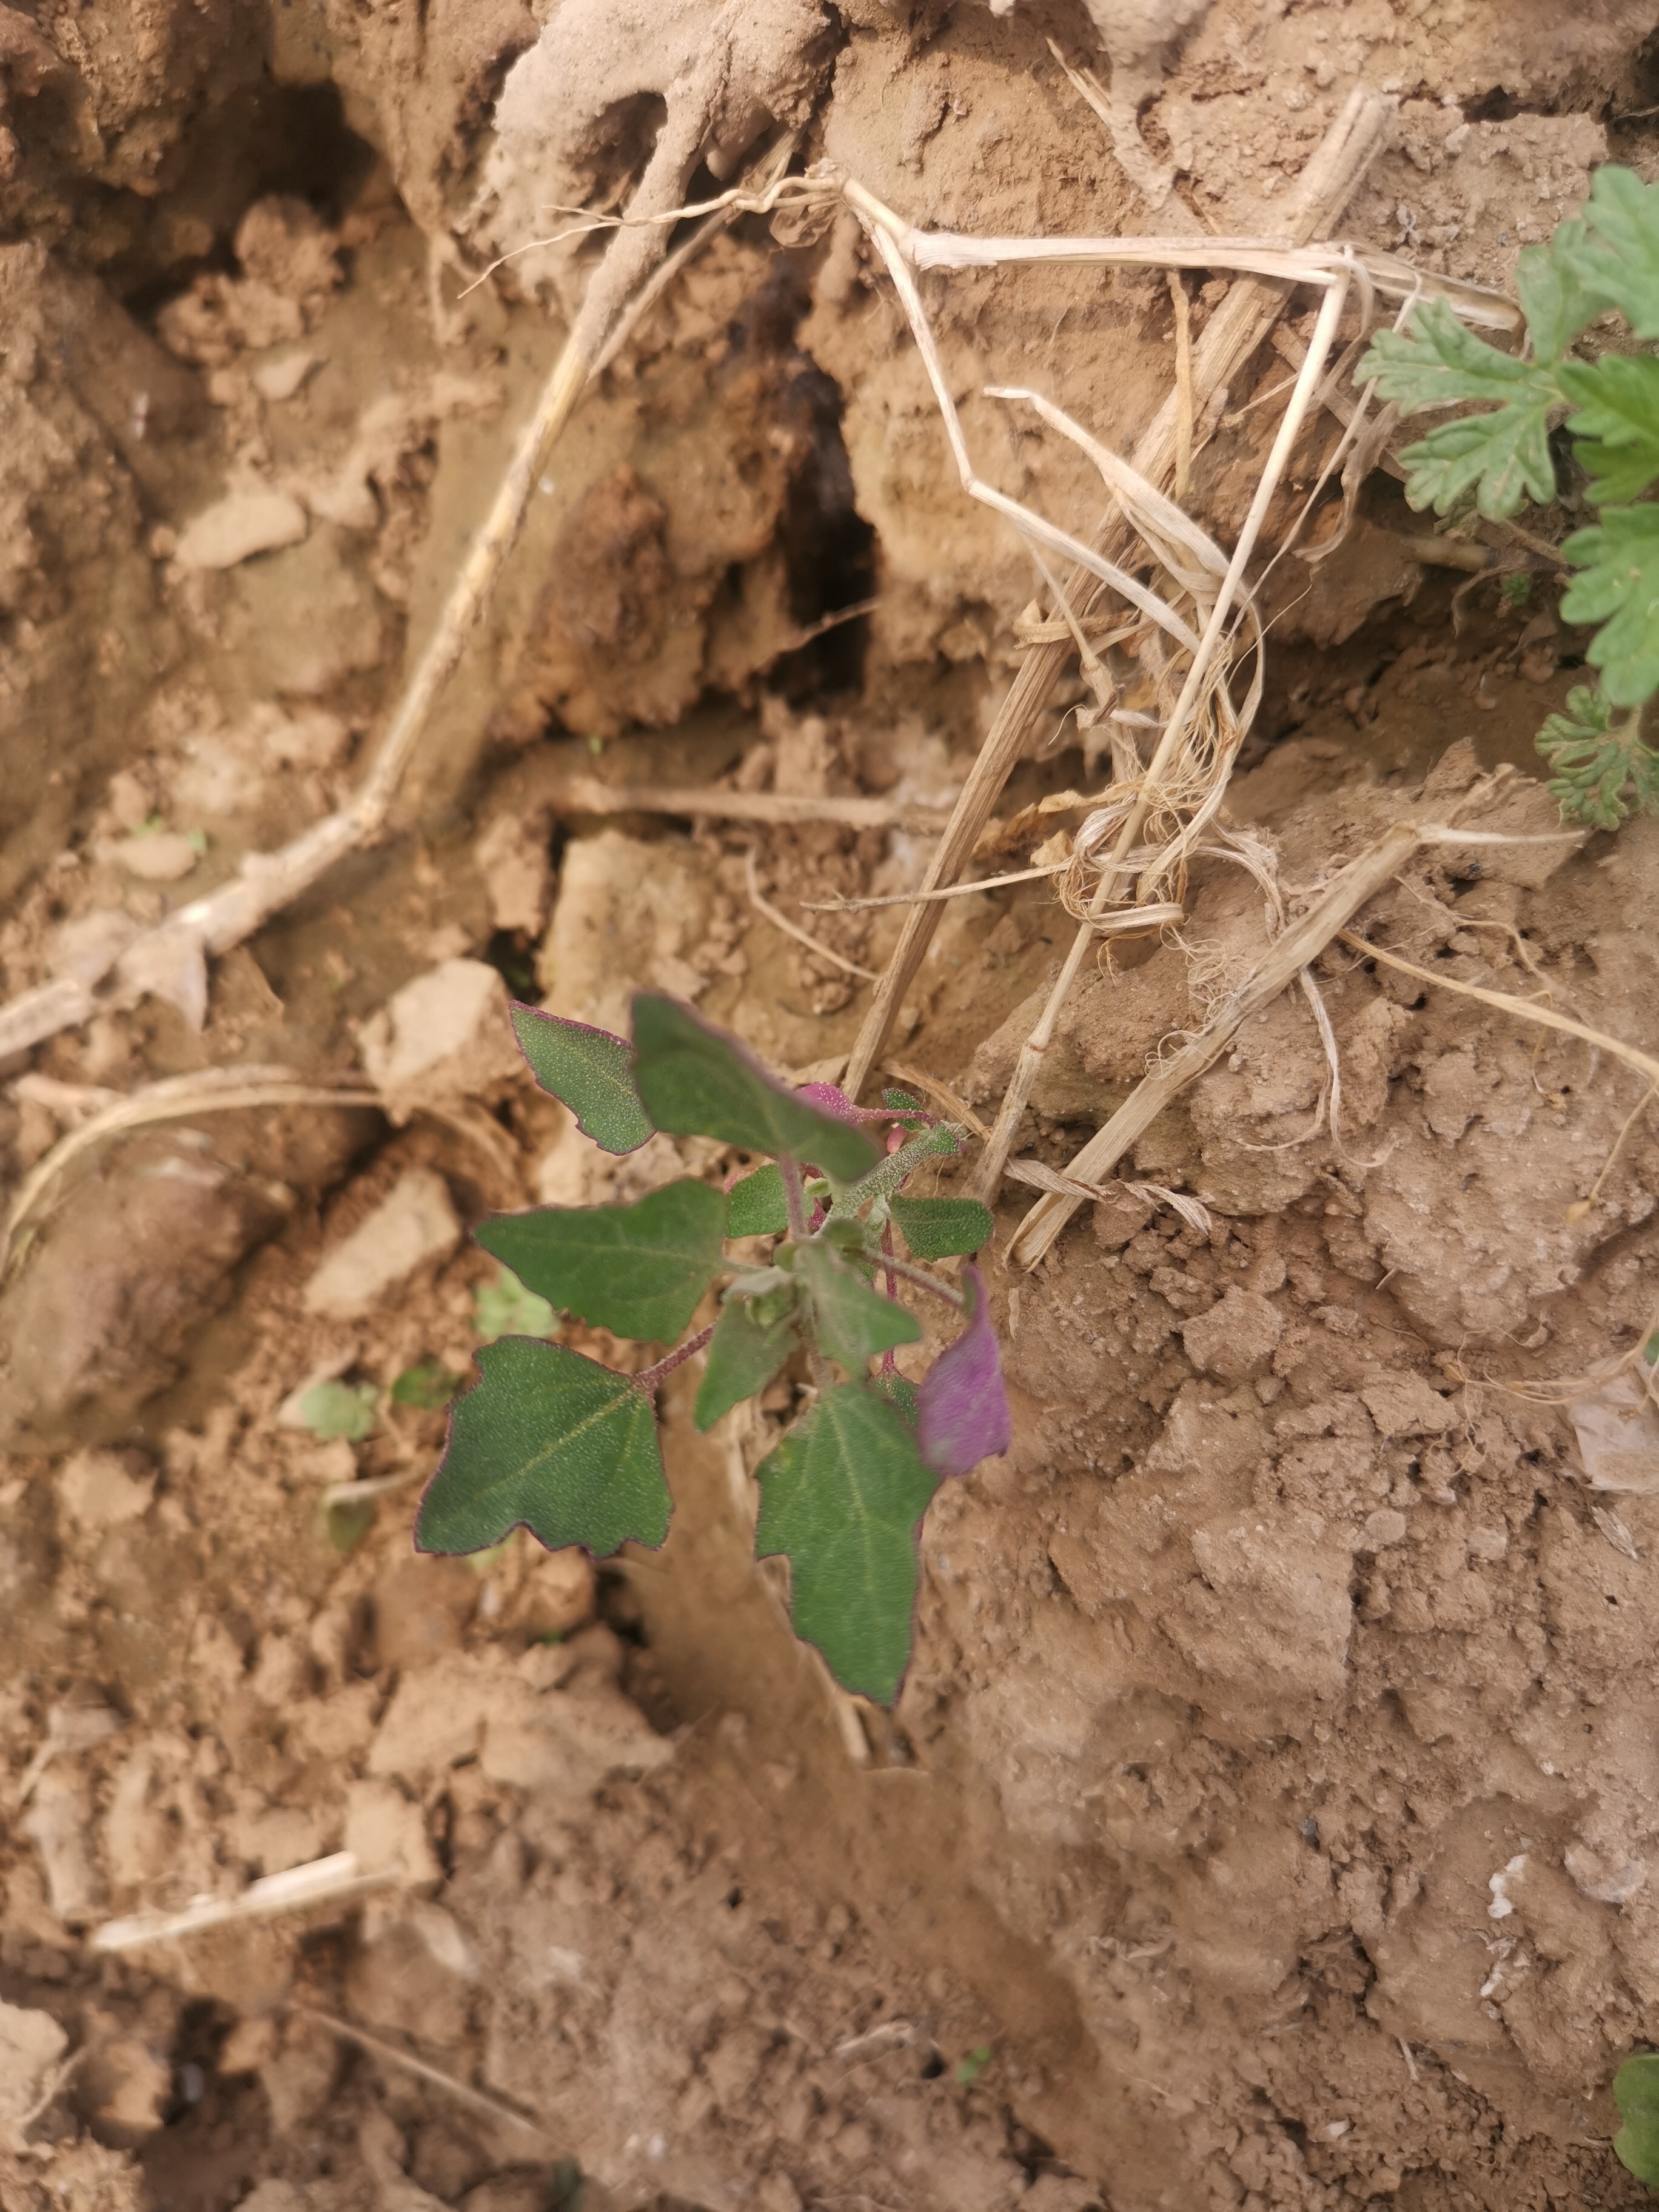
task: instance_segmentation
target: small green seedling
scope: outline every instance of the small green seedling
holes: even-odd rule
[[[982,2045],[969,2050],[954,2068],[954,2079],[959,2086],[970,2087],[994,2057],[993,2045]]]
[[[299,1419],[313,1435],[330,1439],[343,1438],[352,1443],[362,1443],[374,1433],[378,1425],[379,1391],[371,1382],[354,1386],[335,1379],[317,1383],[304,1394],[298,1405]]]
[[[977,1201],[902,1195],[915,1171],[957,1151],[962,1133],[897,1091],[866,1110],[828,1084],[789,1090],[740,1046],[672,998],[644,993],[633,1000],[633,1042],[520,1006],[514,1025],[533,1074],[605,1152],[632,1152],[655,1132],[703,1136],[767,1162],[720,1188],[685,1177],[628,1204],[538,1210],[485,1219],[477,1240],[504,1265],[503,1285],[479,1295],[482,1382],[453,1406],[448,1449],[420,1504],[415,1542],[423,1553],[475,1553],[522,1526],[550,1549],[580,1545],[596,1557],[665,1540],[672,1510],[653,1407],[657,1384],[697,1352],[707,1354],[693,1411],[699,1430],[768,1387],[799,1350],[813,1377],[809,1402],[757,1469],[761,1496],[756,1553],[789,1559],[793,1622],[846,1688],[890,1703],[909,1659],[919,1525],[938,1484],[1009,1448],[1010,1422],[982,1279],[971,1265],[960,1289],[918,1263],[976,1253],[991,1235],[992,1216]],[[955,1307],[966,1324],[917,1386],[897,1372],[893,1352],[922,1333],[896,1293],[904,1282]],[[618,1372],[550,1337],[556,1313],[637,1341],[674,1347],[638,1372]],[[686,1336],[697,1306],[720,1283],[717,1321]],[[522,1303],[516,1324],[502,1317],[505,1301],[509,1284]],[[739,1258],[726,1246],[764,1238]]]
[[[1613,2094],[1623,2124],[1613,2139],[1613,2148],[1620,2160],[1631,2172],[1650,2187],[1659,2188],[1659,2053],[1647,2052],[1631,2057],[1621,2064],[1613,2083]]]
[[[495,1284],[479,1288],[474,1292],[475,1327],[481,1342],[489,1343],[509,1335],[548,1339],[556,1334],[559,1318],[548,1301],[528,1290],[507,1266],[501,1267]]]
[[[1570,349],[1594,320],[1616,309],[1638,340],[1659,338],[1659,185],[1645,185],[1627,168],[1599,169],[1583,215],[1559,224],[1548,244],[1522,250],[1516,282],[1531,343],[1528,357],[1509,356],[1474,336],[1443,300],[1419,302],[1406,330],[1378,335],[1355,374],[1407,413],[1476,401],[1486,410],[1439,425],[1403,453],[1409,504],[1444,514],[1471,498],[1480,514],[1500,520],[1514,514],[1525,496],[1546,504],[1558,494],[1551,431],[1564,417],[1601,519],[1566,538],[1560,551],[1581,573],[1560,602],[1567,622],[1600,625],[1586,654],[1600,684],[1574,689],[1563,712],[1549,715],[1537,738],[1564,819],[1613,830],[1632,811],[1659,813],[1659,753],[1642,741],[1642,710],[1659,687],[1659,505],[1648,496],[1659,476],[1659,362],[1648,353],[1607,353],[1591,363],[1570,358]]]

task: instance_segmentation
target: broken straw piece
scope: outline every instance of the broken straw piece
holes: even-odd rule
[[[355,1852],[341,1851],[254,1881],[239,1896],[227,1899],[202,1896],[177,1913],[143,1912],[104,1923],[92,1931],[89,1948],[99,1953],[120,1952],[152,1942],[185,1936],[242,1919],[267,1917],[364,1894],[404,1881],[402,1863],[365,1874]]]

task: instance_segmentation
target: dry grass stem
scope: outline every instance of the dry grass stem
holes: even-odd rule
[[[538,786],[536,794],[558,813],[611,815],[635,811],[696,818],[787,825],[827,823],[858,829],[898,829],[921,835],[937,835],[951,817],[945,809],[866,796],[839,797],[744,792],[715,786],[677,787],[649,784],[610,783],[596,776],[574,776]]]
[[[990,878],[929,890],[918,890],[884,895],[803,902],[803,911],[837,913],[862,911],[902,905],[913,905],[927,900],[943,900],[990,890],[1063,873],[1073,865],[1067,860],[1026,868]]]
[[[1043,1011],[1019,1055],[975,1181],[977,1195],[994,1200],[1044,1054],[1052,1041],[1061,1010],[1093,939],[1093,923],[1115,896],[1120,871],[1156,805],[1177,811],[1180,801],[1164,799],[1161,781],[1176,766],[1201,700],[1224,698],[1224,686],[1213,678],[1224,636],[1269,507],[1310,405],[1346,306],[1347,283],[1341,278],[1329,284],[1320,308],[1310,349],[1283,416],[1236,546],[1157,748],[1126,815],[1110,860],[1103,868],[1086,920],[1079,927]],[[1186,782],[1207,786],[1203,802],[1192,811],[1186,826],[1139,877],[1136,899],[1146,902],[1218,802],[1232,759],[1261,690],[1261,656],[1258,647],[1253,694],[1241,717],[1228,716],[1230,744],[1194,743]]]
[[[981,1121],[950,1086],[936,1077],[902,1061],[889,1060],[883,1071],[913,1089],[920,1091],[943,1106],[948,1117],[964,1125],[981,1141],[989,1133]]]
[[[237,1896],[228,1899],[202,1898],[174,1913],[147,1912],[104,1923],[94,1929],[88,1940],[94,1953],[118,1954],[157,1942],[179,1939],[243,1920],[274,1917],[321,1905],[341,1902],[402,1883],[406,1877],[402,1865],[365,1873],[353,1852],[344,1850],[256,1881]]]
[[[316,2021],[342,2040],[349,2043],[373,2057],[441,2090],[473,2110],[534,2138],[548,2148],[558,2148],[546,2129],[485,2092],[482,2092],[360,2027],[307,2002],[297,2002],[291,2008],[296,2014]]]
[[[1173,489],[1176,503],[1184,502],[1188,494],[1193,457],[1194,410],[1190,309],[1184,284],[1179,273],[1170,269],[1166,275],[1174,311],[1176,388],[1176,444]]]
[[[758,886],[755,854],[751,846],[745,857],[746,889],[751,904],[764,919],[818,957],[858,978],[872,982],[879,980],[875,973],[824,945],[803,928],[791,921],[761,893]]]
[[[1099,1183],[1168,1104],[1215,1062],[1248,1017],[1270,1003],[1345,927],[1356,912],[1388,882],[1419,846],[1416,826],[1400,823],[1342,871],[1311,909],[1286,928],[1249,978],[1229,994],[1201,1030],[1164,1065],[1149,1074],[1070,1164],[1069,1178],[1080,1184]],[[1081,1200],[1050,1193],[1029,1211],[1010,1246],[1010,1258],[1029,1269],[1049,1249]]]
[[[996,716],[929,866],[923,890],[931,891],[954,881],[968,864],[1015,763],[1020,759],[1068,654],[1068,629],[1030,648]],[[1392,124],[1392,103],[1356,92],[1327,134],[1288,200],[1286,231],[1301,245],[1334,226]],[[1271,330],[1285,304],[1285,287],[1270,277],[1247,276],[1234,283],[1211,317],[1194,351],[1194,405],[1200,415]],[[889,1033],[930,945],[940,913],[937,903],[925,901],[912,910],[865,1018],[849,1061],[846,1085],[853,1096],[860,1096],[884,1049]],[[1169,478],[1174,466],[1176,400],[1172,393],[1136,445],[1131,459],[1140,477],[1158,483]],[[1066,586],[1088,634],[1095,611],[1090,574],[1079,568]],[[1103,542],[1127,550],[1127,534],[1120,519],[1109,526]]]

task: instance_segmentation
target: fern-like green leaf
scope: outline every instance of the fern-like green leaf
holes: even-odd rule
[[[1378,333],[1356,373],[1360,382],[1374,381],[1380,398],[1397,403],[1405,413],[1471,402],[1495,402],[1491,410],[1440,425],[1401,455],[1408,470],[1407,497],[1414,509],[1431,506],[1443,514],[1472,489],[1481,514],[1499,520],[1512,514],[1526,495],[1542,504],[1555,496],[1554,469],[1548,443],[1549,412],[1561,397],[1551,368],[1504,355],[1468,331],[1445,301],[1427,301],[1415,309],[1407,331]]]
[[[1604,508],[1598,526],[1574,532],[1560,549],[1568,561],[1582,570],[1561,600],[1561,615],[1571,623],[1602,625],[1587,649],[1588,662],[1601,672],[1603,691],[1614,705],[1638,706],[1659,688],[1659,504]]]
[[[1577,410],[1565,425],[1576,441],[1576,456],[1594,479],[1589,495],[1600,505],[1626,504],[1638,498],[1659,476],[1659,362],[1651,357],[1606,355],[1593,364],[1563,362],[1557,372],[1562,389]]]
[[[1596,172],[1583,216],[1589,234],[1575,258],[1583,282],[1595,288],[1623,314],[1637,337],[1659,338],[1659,185],[1645,185],[1630,169],[1607,165]]]
[[[1559,803],[1563,818],[1607,830],[1614,829],[1632,811],[1659,813],[1659,754],[1641,743],[1632,720],[1614,730],[1609,701],[1591,688],[1581,686],[1569,693],[1565,710],[1550,714],[1538,736],[1538,749],[1553,770],[1549,789]]]

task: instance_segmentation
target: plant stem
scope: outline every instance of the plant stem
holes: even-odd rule
[[[799,1164],[788,1155],[780,1155],[777,1160],[785,1195],[790,1239],[798,1245],[804,1244],[809,1235],[801,1175]]]
[[[779,1154],[777,1160],[785,1194],[791,1242],[799,1248],[806,1243],[809,1232],[799,1164],[787,1154]],[[821,1395],[833,1388],[833,1377],[829,1364],[817,1344],[809,1301],[805,1304],[802,1333],[806,1346],[814,1382]]]
[[[636,1388],[649,1393],[668,1375],[708,1343],[714,1333],[714,1325],[711,1324],[694,1334],[654,1364],[635,1374],[630,1378]]]
[[[882,1270],[902,1277],[907,1280],[929,1291],[963,1312],[968,1311],[968,1301],[964,1294],[953,1290],[922,1268],[884,1250],[878,1264]]]

